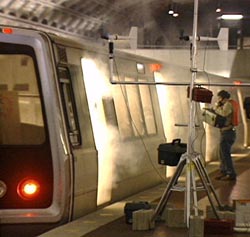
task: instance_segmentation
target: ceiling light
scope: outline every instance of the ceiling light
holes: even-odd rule
[[[177,4],[173,2],[169,5],[168,10],[168,14],[173,16],[174,17],[178,17],[179,15],[179,13],[177,11]]]
[[[223,14],[220,18],[224,20],[241,20],[243,17],[243,15],[239,14]]]
[[[171,15],[174,13],[173,9],[169,9],[168,14]]]
[[[216,8],[216,13],[219,13],[223,10],[219,7]]]

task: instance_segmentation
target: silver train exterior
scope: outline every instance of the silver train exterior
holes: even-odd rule
[[[101,207],[161,183],[165,174],[165,167],[157,163],[157,148],[165,139],[156,87],[145,85],[112,85],[109,80],[108,50],[104,47],[65,39],[59,36],[30,29],[0,26],[0,166],[0,210],[1,236],[33,236],[94,211]],[[154,73],[151,66],[157,61],[121,52],[116,52],[114,79],[122,81],[154,81]]]

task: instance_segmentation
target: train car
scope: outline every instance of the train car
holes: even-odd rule
[[[62,224],[73,220],[97,209],[162,182],[165,176],[165,167],[157,163],[157,148],[165,139],[156,87],[145,85],[112,85],[109,81],[108,51],[105,47],[69,39],[31,29],[1,26],[0,31],[0,194],[0,236],[35,236]],[[154,81],[154,60],[117,51],[114,72],[114,79],[122,81]]]

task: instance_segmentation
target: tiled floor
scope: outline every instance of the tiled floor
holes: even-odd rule
[[[189,230],[186,228],[171,228],[166,226],[165,222],[161,221],[156,222],[155,228],[153,230],[139,231],[133,231],[131,225],[125,223],[124,210],[124,206],[127,201],[133,201],[146,200],[157,204],[157,201],[165,189],[166,185],[165,184],[157,187],[151,190],[146,191],[121,202],[112,205],[88,216],[80,219],[41,236],[46,237],[53,237],[57,236],[64,237],[78,237],[82,236],[87,237],[153,237],[185,237],[189,236]],[[236,182],[228,181],[218,181],[214,179],[216,172],[215,170],[218,170],[218,164],[212,164],[207,167],[213,186],[215,189],[220,201],[224,205],[232,206],[234,200],[241,199],[246,199],[250,200],[250,190],[249,186],[250,178],[250,155],[244,158],[235,158],[235,165],[238,175]],[[183,207],[184,203],[184,192],[172,192],[171,196],[168,203],[178,207]],[[209,203],[205,192],[198,192],[198,198],[199,200],[198,205],[205,206]],[[204,237],[224,237],[222,236],[237,237],[241,236],[250,237],[250,233],[240,233],[236,232],[231,235],[211,235],[205,234]]]

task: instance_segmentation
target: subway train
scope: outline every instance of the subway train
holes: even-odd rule
[[[94,211],[99,208],[161,183],[165,176],[165,168],[157,163],[157,147],[160,143],[165,142],[165,138],[156,87],[147,85],[112,85],[109,80],[109,52],[105,45],[66,39],[60,36],[29,29],[1,26],[0,32],[0,105],[0,210],[1,236],[35,236],[47,230],[68,222]],[[154,81],[154,70],[160,70],[158,61],[117,51],[115,54],[114,79],[118,81]]]
[[[81,217],[98,209],[163,182],[174,173],[174,168],[158,164],[157,149],[160,143],[170,142],[176,138],[181,138],[183,142],[188,142],[190,106],[187,90],[192,73],[188,67],[163,62],[120,50],[114,50],[114,62],[110,76],[110,53],[106,44],[96,44],[82,40],[70,39],[61,36],[32,29],[6,26],[0,26],[0,35],[0,120],[0,236],[36,236],[48,230]],[[240,106],[240,123],[237,127],[237,140],[232,151],[246,153],[250,142],[250,123],[248,82],[249,74],[247,67],[243,71],[240,63],[241,74],[228,79],[216,73],[197,72],[197,83],[211,90],[214,95],[210,104],[195,102],[195,134],[192,147],[201,154],[206,163],[217,159],[217,147],[219,136],[219,129],[207,124],[202,117],[202,109],[215,103],[217,90],[227,89]],[[248,54],[245,50],[238,58],[246,58]],[[184,53],[178,60],[183,61]],[[180,49],[174,56],[180,55]],[[238,71],[236,65],[233,70]]]

